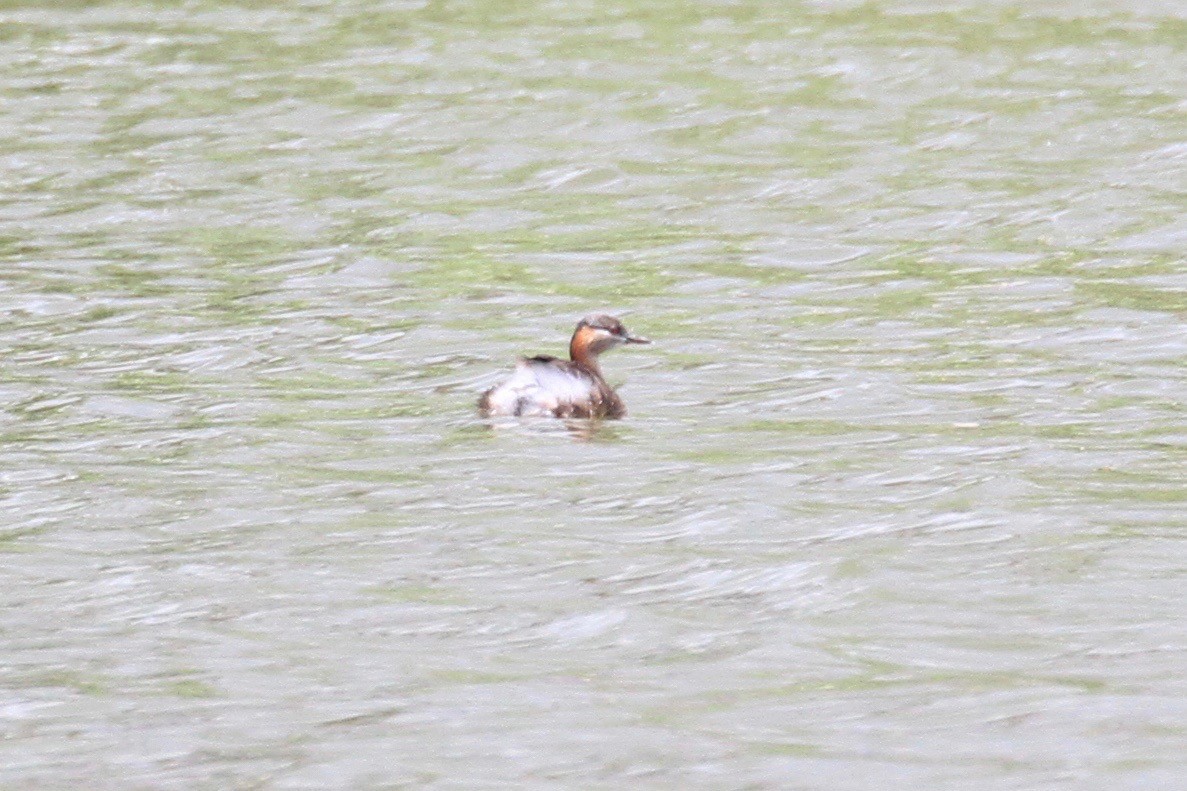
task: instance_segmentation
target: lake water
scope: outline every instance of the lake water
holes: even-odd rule
[[[0,7],[0,602],[0,787],[6,789],[1110,789],[1172,789],[1187,783],[1187,9],[1177,0],[1010,2],[385,2],[219,3],[3,3]],[[605,425],[479,421],[473,403],[523,353],[560,353],[577,318],[610,310],[655,344],[619,350],[603,362],[631,413]]]

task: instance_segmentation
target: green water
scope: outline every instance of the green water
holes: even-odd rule
[[[779,788],[1143,789],[1176,787],[1187,774],[1183,585],[1187,570],[1187,370],[1187,13],[1173,2],[418,3],[362,1],[329,3],[0,3],[0,551],[6,559],[0,627],[0,785],[6,789]],[[603,426],[480,422],[473,403],[523,353],[560,353],[577,318],[609,309],[655,344],[618,351],[603,364],[631,410],[627,420]]]

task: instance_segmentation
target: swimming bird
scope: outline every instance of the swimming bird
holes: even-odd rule
[[[619,319],[604,314],[593,314],[584,318],[578,323],[570,341],[568,361],[545,355],[519,359],[513,376],[483,393],[477,405],[482,416],[552,416],[564,418],[620,418],[626,413],[625,404],[605,380],[598,364],[599,354],[622,344],[648,344],[648,339],[631,335]]]

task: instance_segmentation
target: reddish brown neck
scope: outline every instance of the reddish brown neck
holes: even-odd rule
[[[600,371],[597,360],[599,350],[596,349],[594,343],[596,335],[594,331],[587,327],[583,326],[577,329],[571,339],[569,349],[570,357],[572,361],[589,369],[600,376]]]

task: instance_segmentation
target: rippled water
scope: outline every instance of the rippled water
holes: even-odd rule
[[[1187,551],[1187,326],[1187,11],[1175,1],[712,3],[338,2],[194,3],[3,3],[0,23],[0,545],[5,560],[0,635],[0,785],[6,789],[775,788],[1176,788],[1187,778]],[[603,427],[539,421],[489,427],[474,415],[474,400],[520,353],[560,353],[577,317],[610,309],[657,343],[618,352],[605,361],[632,414]]]

